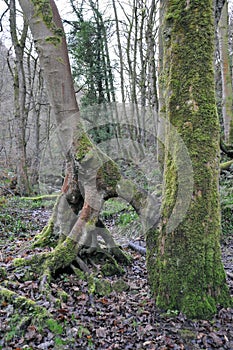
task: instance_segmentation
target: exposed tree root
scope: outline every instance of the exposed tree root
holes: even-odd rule
[[[8,325],[13,327],[17,333],[19,335],[23,336],[25,331],[29,325],[33,325],[33,327],[40,327],[44,328],[46,324],[47,325],[51,324],[58,325],[58,322],[54,318],[52,314],[44,307],[39,305],[34,301],[28,297],[22,296],[4,287],[0,287],[0,304],[2,305],[9,304],[13,306],[10,324]],[[61,301],[67,300],[68,295],[63,291],[59,291],[57,294],[60,299],[55,299],[51,294],[49,299],[56,303],[57,306],[60,307]]]
[[[124,273],[124,269],[117,263],[128,265],[131,261],[130,255],[122,251],[120,247],[116,246],[114,241],[110,234],[106,228],[103,228],[98,232],[104,240],[106,247],[102,249],[97,239],[93,239],[94,233],[92,229],[89,235],[86,234],[87,241],[94,241],[98,244],[94,246],[81,246],[72,239],[68,237],[61,243],[57,245],[53,251],[33,255],[23,258],[16,258],[13,262],[15,267],[24,266],[32,266],[34,270],[41,275],[40,282],[40,291],[45,295],[48,300],[54,301],[54,297],[51,295],[50,288],[50,283],[53,276],[55,276],[57,271],[61,269],[70,268],[81,278],[85,278],[85,276],[92,274],[92,270],[88,265],[88,263],[93,265],[97,274],[101,273],[104,276],[109,276],[115,274],[121,275],[120,274]]]
[[[131,260],[130,256],[117,246],[111,234],[99,218],[100,211],[105,200],[119,195],[128,201],[143,218],[149,218],[148,214],[145,210],[146,204],[150,198],[146,192],[142,190],[138,190],[136,186],[128,181],[123,179],[119,182],[120,178],[119,170],[115,163],[105,157],[95,149],[88,155],[79,167],[77,173],[77,168],[72,159],[69,166],[62,190],[63,192],[58,198],[54,207],[53,213],[47,225],[40,234],[36,236],[32,243],[33,247],[39,246],[40,247],[47,246],[54,247],[53,251],[37,254],[24,258],[19,258],[14,260],[14,266],[33,266],[34,271],[40,274],[40,291],[45,295],[47,299],[55,301],[51,294],[50,285],[51,280],[59,270],[70,268],[81,278],[89,278],[93,271],[99,275],[108,276],[115,274],[120,275],[124,273],[124,268],[120,265],[126,265],[130,264]],[[95,166],[99,169],[96,176]]]
[[[50,252],[42,252],[44,253],[39,253],[34,255],[30,255],[26,257],[22,258],[15,258],[13,261],[13,263],[15,267],[26,266],[30,266],[30,265],[34,267],[36,272],[40,272],[42,264],[49,256]]]
[[[51,217],[48,223],[39,234],[35,236],[33,241],[32,242],[32,248],[39,247],[51,246],[53,241],[55,244],[56,240],[54,239],[53,232],[53,225],[54,227],[53,217]]]
[[[91,271],[88,266],[82,259],[77,256],[76,259],[76,261],[79,267],[79,270],[83,271],[85,273],[90,274],[91,272]],[[75,273],[76,274],[78,275],[77,270],[77,268],[73,267],[75,266],[71,264],[71,267]]]
[[[75,156],[69,153],[67,157],[67,168],[61,194],[57,199],[52,215],[47,225],[40,234],[36,236],[32,243],[33,247],[41,247],[46,246],[55,247],[52,251],[21,259],[15,259],[14,266],[21,266],[32,265],[40,276],[40,289],[50,300],[50,282],[59,270],[70,268],[78,275],[83,276],[82,271],[86,275],[92,276],[90,265],[99,273],[105,276],[124,273],[122,265],[128,265],[131,261],[130,256],[117,246],[111,234],[99,218],[103,203],[110,198],[119,196],[132,205],[145,224],[150,226],[156,219],[155,212],[159,212],[158,200],[128,180],[123,178],[116,163],[103,153],[92,143],[84,131],[74,142],[77,151]]]
[[[37,305],[38,304],[34,301],[30,299],[20,295],[6,288],[2,287],[0,287],[0,299],[1,303],[5,301],[12,304],[17,310],[21,308],[22,308],[29,313],[29,318],[31,318],[33,322],[34,321],[39,322],[51,317],[51,315],[47,310],[47,309],[41,306]]]
[[[146,255],[146,248],[140,245],[130,241],[128,244],[128,248],[129,247],[134,250],[138,252],[143,255]]]

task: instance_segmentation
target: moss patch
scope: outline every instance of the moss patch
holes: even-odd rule
[[[111,283],[109,281],[101,279],[102,280],[96,279],[95,284],[96,284],[95,293],[96,294],[100,296],[108,296],[112,291]]]
[[[54,224],[53,222],[53,218],[51,218],[48,223],[39,234],[35,236],[32,243],[32,247],[41,247],[50,246],[54,246],[56,241],[54,238],[55,238],[53,235],[53,228]]]
[[[101,268],[101,270],[104,276],[121,275],[124,273],[124,269],[116,263],[105,263]]]
[[[51,43],[55,45],[56,45],[62,42],[62,38],[64,37],[64,32],[62,28],[57,27],[53,20],[53,14],[51,6],[49,0],[42,0],[36,1],[38,0],[32,0],[35,10],[35,15],[41,18],[47,27],[51,30],[54,35],[54,36],[50,37],[53,38],[52,41],[48,41]]]
[[[90,150],[92,150],[94,146],[93,145],[91,141],[85,132],[83,132],[81,136],[78,139],[78,149],[76,155],[77,160],[79,161],[83,159],[87,154]]]
[[[120,293],[124,291],[130,290],[128,289],[130,288],[129,285],[121,278],[119,279],[115,282],[112,285],[112,289],[117,292]]]
[[[30,313],[32,320],[39,322],[40,322],[44,319],[50,317],[51,315],[46,309],[40,306],[39,306],[32,300],[22,296],[20,296],[16,293],[5,288],[0,287],[0,301],[1,303],[5,301],[12,304],[17,308],[19,309],[23,309]]]
[[[46,260],[44,266],[43,264],[43,268],[45,271],[49,269],[51,273],[55,273],[57,269],[62,268],[64,268],[68,266],[74,261],[76,256],[77,256],[76,245],[74,241],[68,237],[67,237],[65,241],[58,245],[56,247],[49,255]]]

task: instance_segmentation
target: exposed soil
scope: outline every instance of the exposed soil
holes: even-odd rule
[[[16,270],[12,268],[12,259],[16,257],[25,256],[32,253],[29,248],[31,239],[45,224],[49,216],[49,210],[45,208],[20,210],[16,207],[8,208],[7,213],[3,212],[0,222],[0,266],[7,268],[7,277],[1,279],[1,286],[9,289],[36,301],[38,305],[44,306],[51,314],[56,323],[46,322],[40,326],[33,324],[28,320],[24,322],[17,328],[17,321],[25,316],[23,305],[17,309],[12,305],[4,300],[0,300],[1,305],[0,314],[0,349],[81,349],[85,350],[92,349],[162,349],[186,350],[201,349],[233,349],[233,309],[219,309],[217,314],[212,321],[200,320],[188,320],[184,315],[171,312],[164,313],[156,308],[149,292],[145,260],[145,256],[127,248],[133,257],[133,264],[125,269],[125,275],[107,278],[112,283],[118,280],[126,282],[129,286],[127,291],[119,292],[112,292],[109,296],[102,295],[94,296],[88,294],[88,283],[79,279],[72,273],[62,272],[51,284],[52,294],[56,297],[62,289],[68,294],[67,300],[61,300],[59,305],[54,301],[49,301],[39,292],[39,283],[35,273],[31,273],[31,280],[24,281],[24,276],[28,272],[25,268]],[[233,236],[229,236],[222,239],[222,252],[230,289],[233,296]],[[12,217],[18,219],[18,229],[12,223]],[[124,244],[124,239],[119,236],[120,242]]]

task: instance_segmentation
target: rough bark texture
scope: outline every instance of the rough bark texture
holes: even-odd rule
[[[216,109],[213,62],[214,46],[214,27],[213,4],[212,0],[186,1],[167,0],[163,33],[164,55],[164,83],[166,87],[166,116],[176,128],[187,146],[192,163],[194,174],[194,182],[192,199],[185,219],[175,229],[170,230],[167,224],[176,201],[177,193],[177,166],[176,151],[171,158],[168,151],[170,143],[175,143],[167,129],[165,150],[165,175],[161,221],[159,230],[150,230],[147,237],[148,253],[147,260],[150,283],[158,306],[164,309],[179,310],[193,318],[203,318],[210,317],[216,310],[216,304],[229,305],[230,301],[229,293],[221,260],[221,254],[219,241],[220,235],[220,213],[218,187],[219,167],[219,124]],[[174,149],[179,149],[179,144],[173,144]]]

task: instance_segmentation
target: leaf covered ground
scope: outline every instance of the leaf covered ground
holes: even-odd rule
[[[0,277],[1,285],[0,289],[7,288],[21,296],[35,301],[36,305],[46,309],[48,316],[42,320],[33,307],[27,308],[23,299],[17,304],[2,297],[0,301],[0,349],[78,349],[82,350],[95,349],[133,349],[162,349],[186,350],[203,349],[233,349],[233,309],[219,309],[213,320],[189,320],[183,315],[175,311],[164,313],[156,308],[150,295],[145,264],[145,256],[126,247],[134,259],[131,266],[125,268],[125,275],[105,278],[113,285],[118,285],[118,289],[108,294],[106,290],[99,291],[98,295],[91,295],[89,282],[80,279],[70,271],[61,271],[58,277],[52,281],[51,288],[53,298],[48,301],[46,297],[40,293],[38,275],[28,268],[13,268],[12,261],[15,257],[24,257],[31,254],[30,243],[34,235],[40,231],[47,221],[51,210],[48,202],[21,204],[24,202],[11,198],[2,204],[0,216]],[[233,235],[227,235],[222,240],[222,252],[230,289],[233,295]],[[131,212],[120,208],[121,217],[115,217],[105,211],[110,228],[117,221],[120,228],[117,232],[120,243],[127,245],[128,235],[123,236],[125,221],[132,227],[130,220],[135,218]],[[34,251],[39,252],[38,248]]]

